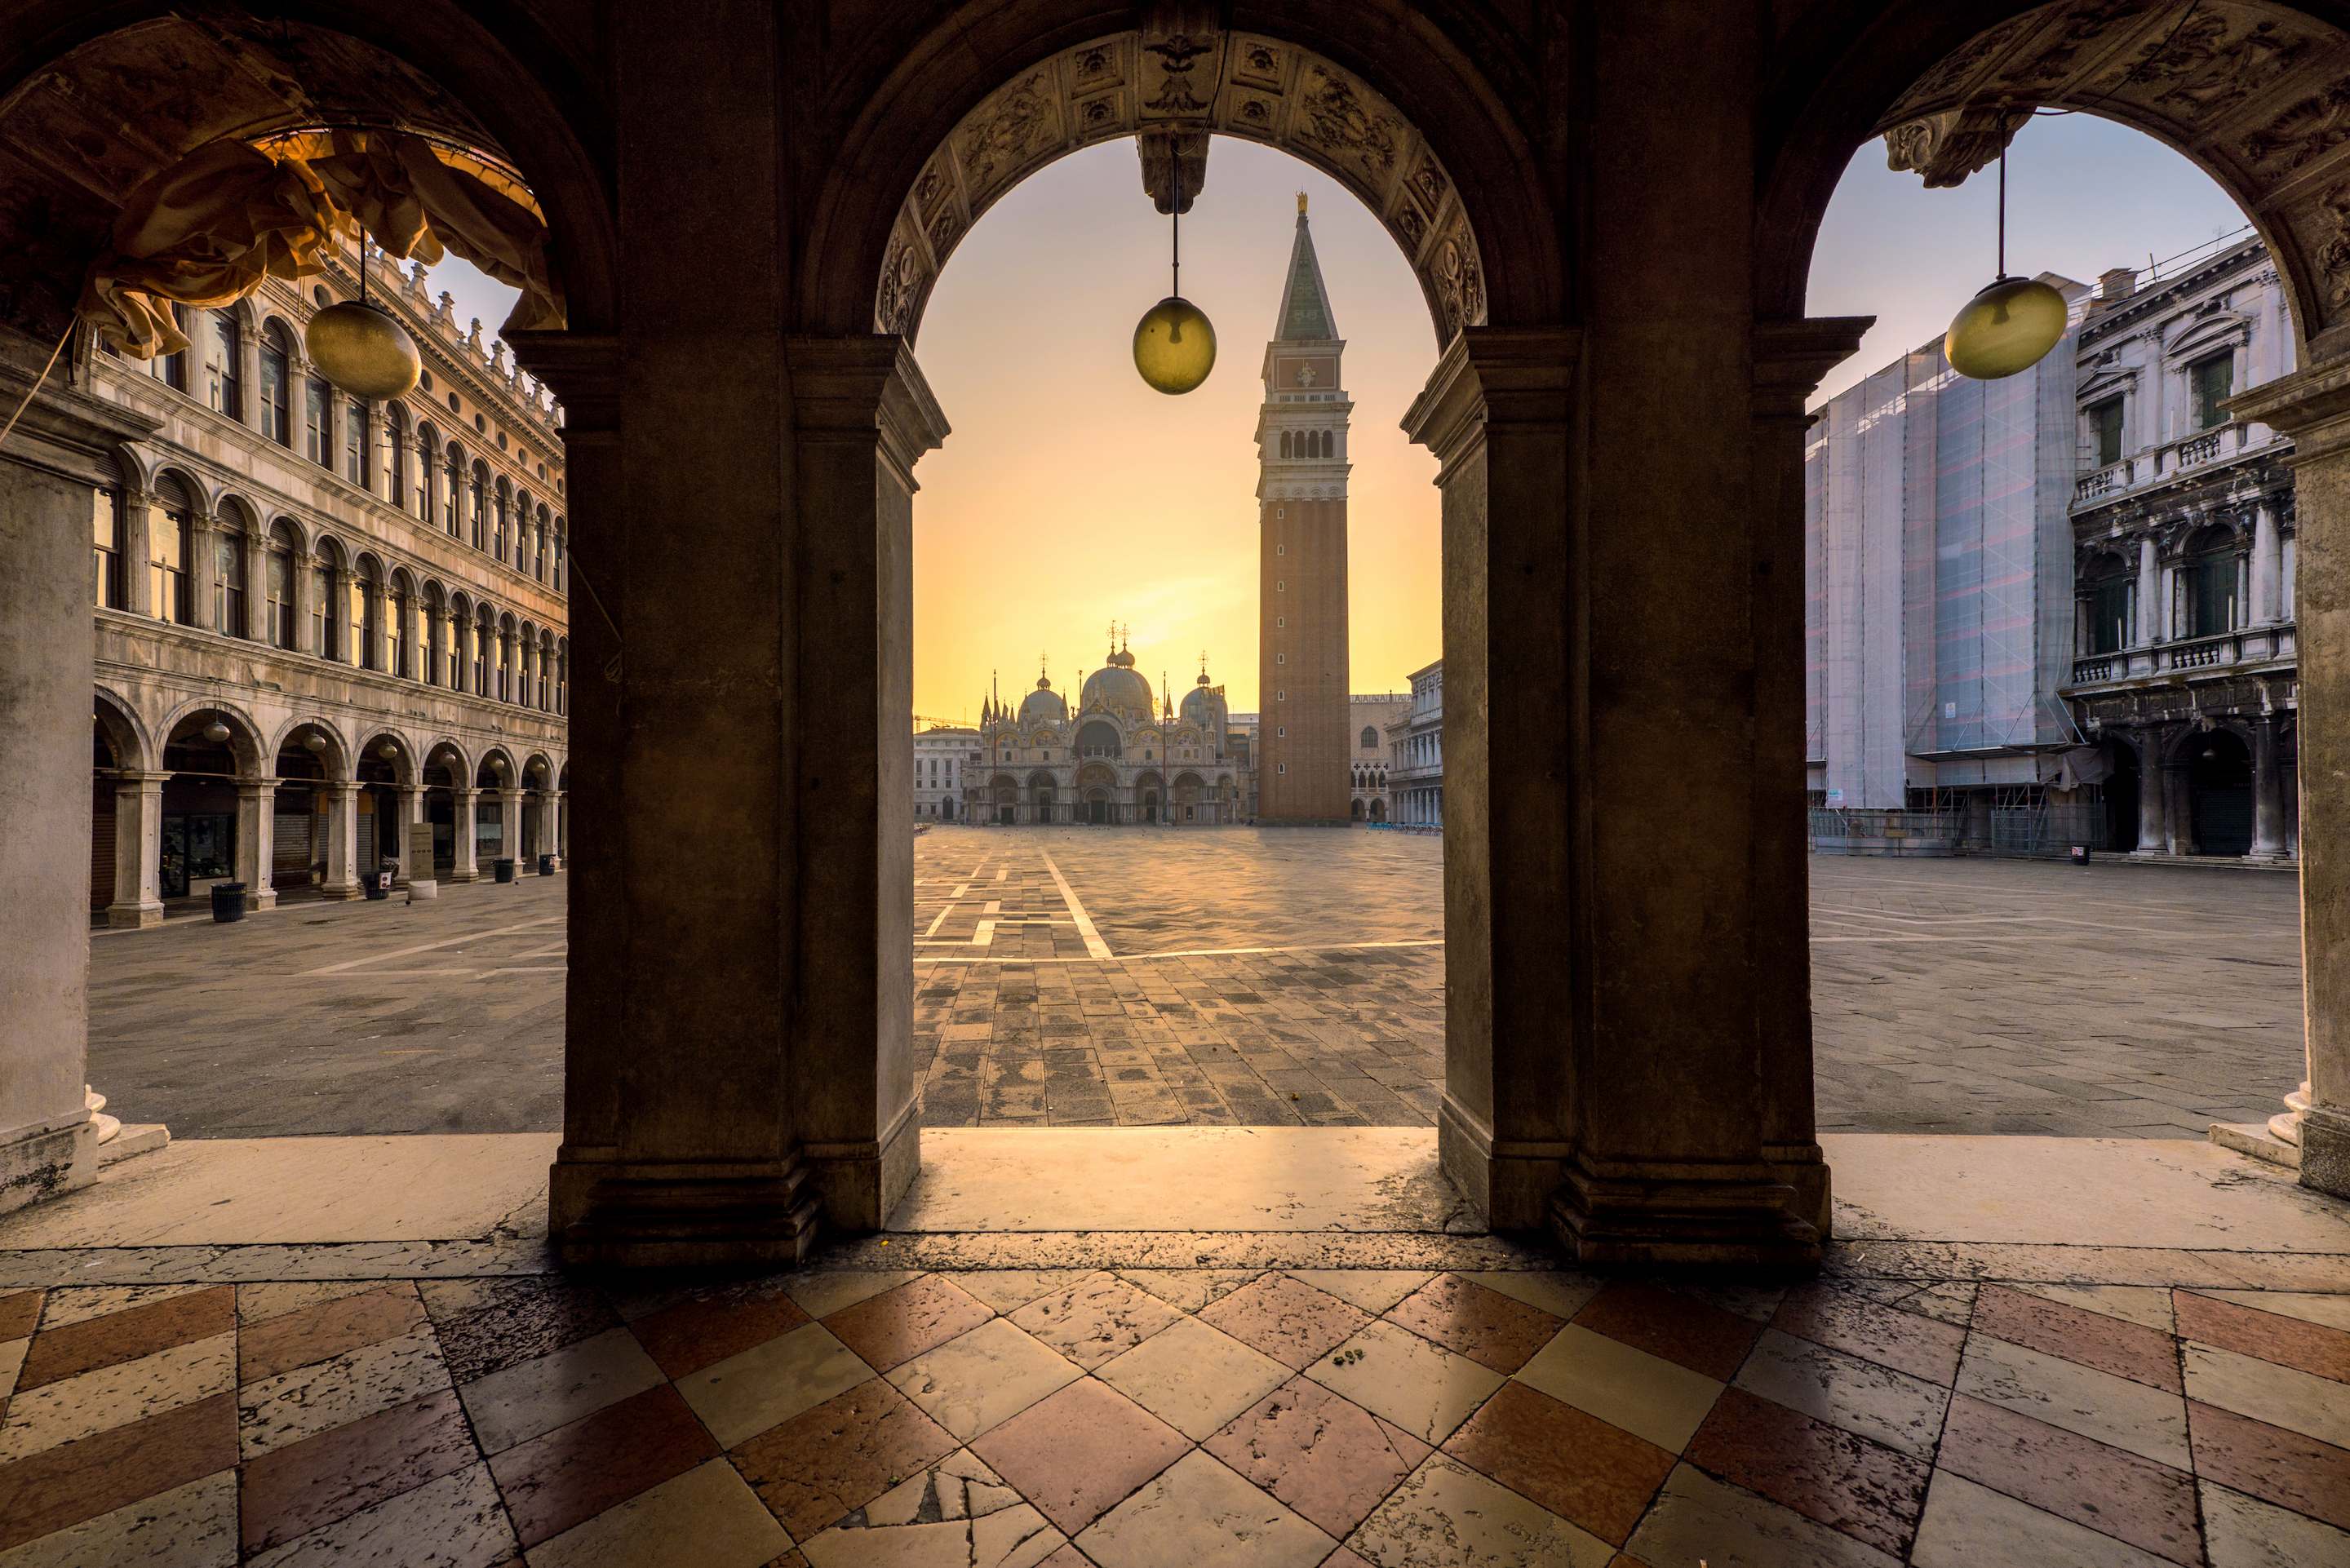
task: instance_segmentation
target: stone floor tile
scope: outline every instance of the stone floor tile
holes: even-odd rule
[[[920,1277],[921,1271],[875,1271],[816,1270],[789,1276],[785,1288],[811,1318],[820,1318]]]
[[[2168,1568],[2165,1559],[1970,1481],[1944,1469],[1934,1472],[1910,1561],[1918,1568],[1988,1568],[1991,1565],[2027,1564],[2032,1568]]]
[[[616,1326],[458,1386],[485,1454],[493,1455],[654,1386],[662,1381],[660,1371],[628,1330]]]
[[[2197,1474],[2202,1478],[2350,1531],[2350,1451],[2255,1418],[2189,1400],[2189,1418]]]
[[[907,1480],[805,1542],[801,1550],[810,1568],[1035,1568],[1061,1554],[1066,1539],[1041,1513],[967,1450],[957,1450]]]
[[[31,1293],[40,1303],[39,1329],[45,1333],[87,1321],[217,1288],[206,1284],[164,1283],[105,1286],[69,1286],[49,1290],[42,1301],[39,1293]]]
[[[1345,1544],[1375,1568],[1606,1568],[1614,1554],[1607,1543],[1440,1453],[1431,1456],[1378,1507]]]
[[[485,1568],[515,1562],[516,1539],[487,1468],[478,1461],[328,1524],[249,1560],[252,1568]]]
[[[1777,1329],[1932,1382],[1948,1385],[1955,1378],[1965,1338],[1964,1331],[1933,1318],[1891,1306],[1827,1285],[1811,1285],[1790,1292],[1772,1321]]]
[[[2182,1564],[2199,1568],[2203,1556],[2191,1476],[2043,1422],[1960,1394],[1953,1398],[1937,1462],[1942,1469]]]
[[[2033,1295],[2148,1327],[2168,1336],[2175,1327],[2170,1289],[2158,1286],[2105,1284],[2085,1285],[2019,1281],[2008,1287]]]
[[[1182,1315],[1155,1296],[1111,1273],[1097,1272],[1033,1302],[1009,1316],[1014,1324],[1088,1371],[1141,1343]]]
[[[660,1485],[528,1551],[529,1568],[637,1568],[640,1565],[674,1564],[681,1568],[763,1568],[793,1549],[790,1537],[729,1463],[721,1457]]]
[[[2350,1332],[2192,1292],[2177,1292],[2176,1308],[2178,1337],[2341,1382],[2350,1382]]]
[[[244,1465],[240,1480],[242,1545],[249,1552],[266,1550],[473,1463],[478,1456],[464,1415],[454,1392],[444,1389],[265,1451]]]
[[[949,1431],[966,1443],[1085,1375],[1077,1366],[1004,1319],[998,1317],[897,1368],[889,1381]]]
[[[234,1287],[215,1286],[167,1296],[57,1327],[44,1326],[30,1346],[16,1377],[16,1392],[21,1394],[56,1381],[137,1359],[176,1346],[234,1331]]]
[[[1708,1475],[1686,1462],[1676,1468],[1626,1548],[1628,1556],[1649,1564],[1694,1564],[1700,1561],[1749,1568],[1895,1568],[1900,1560],[1759,1495]],[[1999,1559],[2002,1568],[2022,1568],[2022,1560]]]
[[[723,1447],[731,1448],[870,1378],[873,1372],[819,1323],[810,1323],[676,1381],[679,1391]]]
[[[234,1400],[224,1392],[141,1420],[101,1428],[84,1438],[0,1466],[0,1552],[15,1548],[234,1468],[237,1456]]]
[[[1440,1445],[1504,1381],[1500,1374],[1391,1323],[1374,1322],[1305,1369],[1304,1374],[1430,1445]]]
[[[1076,1544],[1101,1568],[1160,1568],[1164,1564],[1214,1563],[1243,1568],[1317,1568],[1337,1545],[1330,1536],[1205,1453],[1195,1449],[1153,1478],[1082,1533]]]
[[[1048,1294],[1075,1283],[1092,1271],[1066,1270],[993,1270],[958,1272],[946,1277],[997,1314],[1008,1314]]]
[[[1917,1291],[1898,1303],[1902,1309],[1934,1318],[1962,1329],[1970,1325],[1978,1288],[1974,1282],[1944,1282]]]
[[[8,1568],[234,1568],[238,1560],[236,1482],[234,1471],[224,1470],[111,1511],[0,1554]]]
[[[1288,1368],[1195,1318],[1184,1317],[1097,1369],[1097,1376],[1196,1442],[1203,1440],[1290,1376]]]
[[[2181,1391],[2178,1355],[2169,1334],[2150,1327],[1995,1284],[1984,1284],[1979,1293],[1971,1328],[1977,1335],[1985,1334],[2176,1394]]]
[[[315,1282],[275,1282],[239,1284],[235,1287],[238,1320],[241,1327],[249,1328],[277,1316],[345,1297],[370,1293],[382,1288],[384,1282],[376,1278]]]
[[[970,1446],[982,1460],[1029,1499],[1064,1532],[1074,1536],[1171,1463],[1188,1446],[1183,1436],[1097,1379],[1087,1378],[1060,1390],[982,1436]]]
[[[860,1384],[758,1435],[734,1450],[736,1466],[795,1539],[805,1539],[867,1504],[913,1473],[955,1451],[956,1439],[885,1381],[875,1377]]]
[[[0,1418],[0,1464],[22,1459],[49,1449],[202,1401],[234,1388],[234,1334],[227,1332],[28,1389],[20,1386],[8,1399],[5,1418]]]
[[[1073,1543],[1069,1543],[1057,1548],[1038,1564],[1038,1568],[1096,1568]]]
[[[1573,1319],[1576,1324],[1720,1381],[1727,1381],[1736,1371],[1761,1331],[1760,1323],[1678,1291],[1638,1282],[1621,1282],[1607,1284]]]
[[[1672,1454],[1518,1381],[1504,1384],[1444,1445],[1445,1453],[1614,1545],[1622,1544],[1676,1462]]]
[[[1735,1381],[1747,1391],[1884,1444],[1917,1459],[1930,1459],[1950,1392],[1946,1386],[1773,1329],[1765,1332]]]
[[[2350,1332],[2350,1293],[2324,1293],[2203,1288],[2196,1293],[2274,1314],[2286,1315]]]
[[[928,1274],[837,1311],[823,1320],[827,1328],[876,1371],[884,1373],[992,1318],[995,1313],[943,1275]]]
[[[1602,1279],[1568,1272],[1544,1269],[1466,1272],[1461,1276],[1565,1320],[1570,1320],[1605,1286]]]
[[[0,1291],[0,1341],[16,1340],[29,1336],[37,1325],[41,1316],[44,1294],[41,1290],[20,1290],[16,1291]]]
[[[2133,1380],[1989,1336],[1971,1337],[1957,1384],[1959,1391],[2178,1469],[2189,1469],[2184,1400]]]
[[[1449,1272],[1439,1275],[1390,1310],[1386,1318],[1503,1375],[1514,1372],[1564,1326],[1563,1319]]]
[[[1205,1441],[1206,1450],[1334,1537],[1344,1537],[1430,1452],[1429,1445],[1307,1377],[1293,1377]]]
[[[777,1280],[768,1279],[702,1292],[668,1302],[630,1320],[629,1327],[666,1376],[681,1378],[784,1334],[811,1320]]]
[[[5,1416],[5,1402],[13,1389],[23,1361],[31,1343],[28,1337],[0,1342],[0,1416]]]
[[[1602,1334],[1571,1324],[1514,1375],[1531,1386],[1677,1455],[1699,1427],[1722,1388],[1721,1383]]]
[[[421,1329],[240,1386],[237,1393],[241,1447],[247,1460],[286,1445],[428,1395],[446,1391],[451,1382],[432,1331]]]
[[[238,1336],[239,1382],[252,1382],[384,1340],[410,1334],[425,1324],[425,1312],[413,1283],[398,1281],[364,1293],[330,1298],[243,1326]]]
[[[671,1385],[663,1383],[494,1455],[488,1462],[522,1544],[528,1547],[553,1537],[628,1499],[696,1467],[719,1452],[718,1446]]]
[[[427,1281],[419,1287],[440,1339],[453,1381],[463,1385],[617,1326],[619,1318],[600,1293],[558,1276]]]
[[[1365,1311],[1287,1274],[1267,1274],[1200,1310],[1199,1319],[1294,1369],[1300,1371],[1373,1321]]]
[[[1907,1553],[1923,1505],[1929,1472],[1928,1464],[1822,1420],[1731,1386],[1727,1389],[1687,1449],[1687,1460],[1710,1473],[1898,1558]]]
[[[1292,1276],[1374,1315],[1381,1315],[1436,1276],[1426,1271],[1333,1270],[1288,1270]]]
[[[2199,1485],[2207,1553],[2210,1568],[2314,1568],[2350,1562],[2350,1532],[2207,1480]]]

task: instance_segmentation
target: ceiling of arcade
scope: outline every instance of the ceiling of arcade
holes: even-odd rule
[[[281,20],[264,22],[232,7],[199,8],[105,34],[26,80],[0,103],[0,231],[24,242],[0,250],[0,320],[47,340],[63,330],[88,259],[106,244],[116,213],[133,186],[194,149],[221,139],[299,126],[357,122],[391,124],[494,151],[497,145],[476,119],[429,78],[379,48],[346,35]]]
[[[2308,337],[2350,322],[2350,36],[2303,14],[2272,5],[2210,0],[2148,5],[2142,0],[2061,0],[1981,34],[1920,79],[1879,123],[1893,168],[1918,171],[1929,186],[1954,185],[1995,158],[2001,144],[2001,113],[2043,106],[2088,109],[2153,134],[2193,156],[2248,206],[2315,319],[2303,323]]]
[[[1378,215],[1413,265],[1444,335],[1486,317],[1485,275],[1473,234],[1450,177],[1422,138],[1392,105],[1349,71],[1295,47],[1249,35],[1127,33],[1080,44],[1016,75],[965,115],[926,164],[896,219],[875,302],[876,329],[912,336],[945,259],[980,214],[1026,175],[1056,157],[1104,140],[1139,134],[1162,155],[1148,174],[1154,192],[1163,187],[1169,146],[1185,167],[1185,192],[1197,191],[1207,134],[1222,133],[1278,147],[1334,175]]]

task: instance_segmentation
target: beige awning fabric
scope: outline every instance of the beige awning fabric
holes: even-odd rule
[[[562,295],[546,262],[546,228],[528,192],[487,161],[405,132],[370,129],[297,131],[252,143],[224,140],[200,149],[136,188],[118,216],[111,248],[91,264],[79,311],[120,352],[142,358],[188,347],[165,300],[213,308],[253,293],[265,277],[297,278],[323,272],[325,249],[340,234],[363,233],[389,254],[433,265],[452,251],[522,293],[504,331],[557,329],[566,323]]]

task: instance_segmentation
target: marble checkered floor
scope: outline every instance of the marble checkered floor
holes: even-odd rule
[[[1205,1271],[883,1272],[827,1270],[719,1286],[603,1290],[555,1278],[76,1287],[0,1294],[0,1567],[76,1564],[691,1564],[695,1568],[1355,1568],[1886,1564],[2333,1565],[2350,1559],[2350,1295],[2111,1285],[2019,1285],[1849,1277],[1793,1289],[1683,1289],[1557,1272]]]

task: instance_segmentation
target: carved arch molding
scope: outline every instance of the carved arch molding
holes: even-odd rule
[[[875,330],[914,337],[931,287],[953,248],[989,205],[1045,163],[1085,147],[1122,137],[1144,138],[1145,180],[1160,191],[1169,151],[1186,165],[1185,187],[1197,191],[1207,134],[1221,133],[1279,148],[1334,176],[1381,219],[1418,275],[1442,340],[1487,318],[1485,275],[1475,238],[1451,181],[1423,138],[1388,101],[1344,67],[1294,46],[1247,34],[1165,35],[1128,32],[1078,45],[1016,75],[969,111],[926,163],[895,219],[874,301]]]
[[[1923,77],[1879,122],[1892,169],[1919,171],[1929,186],[1953,186],[1991,161],[2001,149],[2001,113],[2043,105],[2087,109],[2152,134],[2195,158],[2248,208],[2290,280],[2307,337],[2350,322],[2350,36],[2305,14],[2261,0],[2198,0],[2148,5],[2142,0],[2065,0],[2018,16],[1975,37]]]

